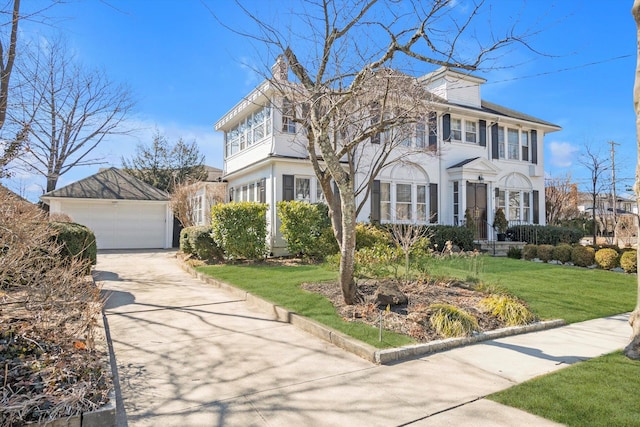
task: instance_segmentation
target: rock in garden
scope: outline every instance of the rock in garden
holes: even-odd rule
[[[408,300],[407,296],[401,292],[396,282],[390,281],[383,281],[380,282],[376,291],[373,298],[375,304],[379,306],[396,305],[400,305],[407,304]]]

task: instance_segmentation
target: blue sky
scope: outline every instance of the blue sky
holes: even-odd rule
[[[196,140],[209,165],[222,168],[222,135],[214,131],[212,124],[262,80],[255,68],[270,66],[274,58],[266,58],[260,47],[222,27],[212,14],[212,9],[228,26],[250,30],[251,24],[230,0],[84,0],[56,6],[47,13],[52,19],[47,27],[26,22],[22,27],[22,36],[36,39],[52,32],[64,32],[81,62],[86,66],[104,68],[112,79],[129,84],[137,100],[136,112],[130,120],[140,130],[135,138],[112,139],[99,146],[97,153],[111,166],[121,166],[121,156],[131,157],[138,142],[148,143],[156,127],[172,141],[179,139]],[[636,159],[636,139],[632,95],[636,53],[635,26],[630,13],[631,1],[496,0],[491,21],[499,26],[517,21],[540,32],[531,38],[532,46],[546,55],[536,55],[524,49],[513,51],[496,62],[496,66],[519,65],[475,73],[489,81],[482,88],[482,98],[560,125],[564,130],[545,136],[545,171],[553,177],[571,172],[577,182],[584,183],[586,175],[578,160],[586,144],[601,150],[604,157],[610,155],[608,141],[617,141],[616,166],[618,177],[633,179]],[[278,25],[286,26],[289,18],[287,11],[295,2],[246,0],[249,8],[260,7],[262,16],[278,18]],[[33,200],[40,194],[45,180],[20,173],[4,183]],[[59,187],[97,172],[98,166],[77,169],[60,178]],[[464,8],[466,0],[457,0],[454,8]],[[29,0],[29,8],[45,0]]]

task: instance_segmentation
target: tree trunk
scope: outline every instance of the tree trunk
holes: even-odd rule
[[[341,252],[339,276],[339,280],[344,300],[347,305],[351,305],[357,303],[359,299],[354,274],[356,238],[355,232],[356,224],[356,208],[355,197],[352,192],[341,197],[341,221],[342,229]]]
[[[637,48],[638,52],[634,88],[634,106],[636,117],[637,144],[640,148],[640,0],[634,0],[632,12],[637,28],[637,39],[638,43]],[[640,360],[640,275],[638,275],[638,293],[636,307],[632,313],[629,320],[632,330],[632,334],[631,341],[624,350],[625,355],[632,359]],[[636,168],[636,178],[634,188],[638,206],[640,209],[640,152],[639,150]],[[638,248],[638,259],[640,261],[640,248]]]

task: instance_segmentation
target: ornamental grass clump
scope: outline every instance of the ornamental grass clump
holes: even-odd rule
[[[469,313],[452,305],[446,304],[433,304],[429,307],[432,313],[429,319],[430,324],[438,334],[446,338],[470,336],[475,331],[479,329],[478,323],[475,317]]]
[[[529,324],[535,320],[535,315],[521,302],[512,296],[504,295],[492,295],[480,301],[480,306],[482,307],[508,326],[516,326]]]

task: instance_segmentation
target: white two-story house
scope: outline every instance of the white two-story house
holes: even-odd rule
[[[472,218],[477,226],[477,239],[494,239],[494,231],[491,226],[496,208],[503,208],[510,223],[545,224],[543,149],[544,135],[561,129],[552,123],[482,100],[481,91],[484,79],[449,69],[442,68],[417,79],[433,97],[427,118],[413,127],[413,134],[393,150],[415,150],[412,161],[389,165],[376,176],[366,204],[359,214],[358,221],[401,222],[461,225],[465,220],[465,213]],[[269,243],[273,255],[286,254],[286,244],[279,235],[276,203],[283,200],[302,200],[310,202],[322,202],[324,197],[305,148],[305,135],[294,120],[293,107],[269,81],[265,81],[216,122],[215,129],[224,133],[224,155],[223,178],[227,181],[229,201],[256,201],[268,204]],[[274,68],[274,76],[286,80],[287,72],[277,62]],[[366,172],[355,176],[356,180],[366,179]],[[380,144],[381,140],[372,138],[369,144]]]

